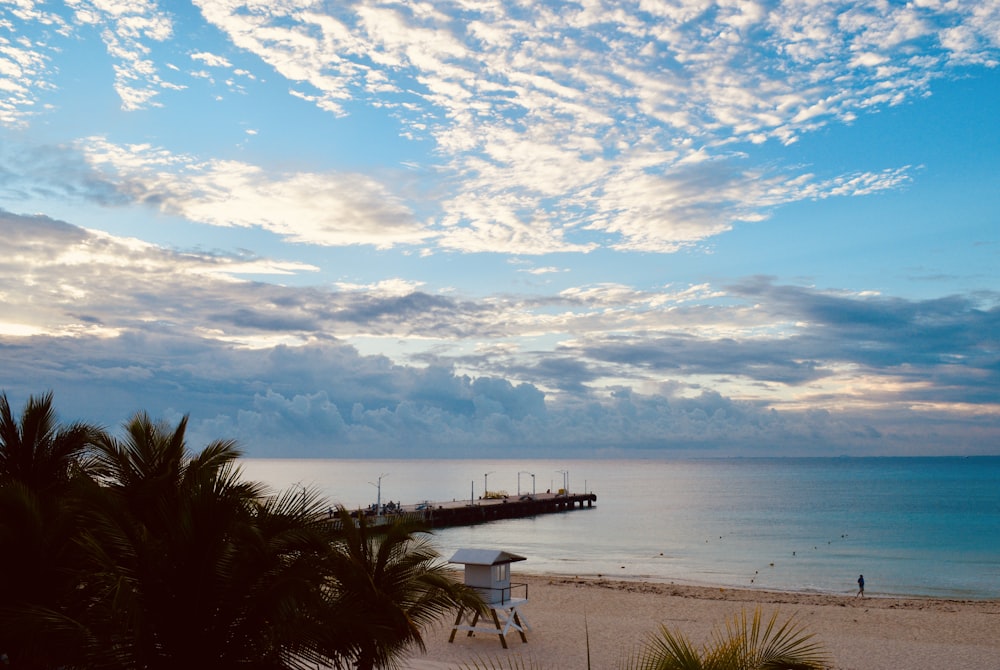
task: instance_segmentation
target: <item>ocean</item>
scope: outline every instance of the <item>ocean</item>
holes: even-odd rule
[[[514,573],[549,573],[735,587],[830,593],[855,593],[858,574],[865,574],[867,596],[919,596],[970,599],[1000,598],[1000,457],[940,458],[778,458],[651,460],[328,460],[244,459],[244,476],[279,489],[304,486],[318,490],[331,501],[353,509],[381,501],[409,504],[425,501],[475,500],[484,490],[528,493],[569,487],[570,492],[595,492],[598,501],[593,508],[471,526],[435,530],[432,539],[445,560],[462,547],[497,548],[527,557],[513,566]]]

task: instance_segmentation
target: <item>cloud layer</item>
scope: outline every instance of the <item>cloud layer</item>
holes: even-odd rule
[[[78,139],[87,160],[124,195],[210,226],[259,226],[292,241],[331,245],[425,245],[452,251],[533,254],[589,251],[599,246],[632,251],[672,252],[726,232],[738,222],[766,217],[775,207],[805,199],[866,194],[899,186],[909,180],[912,166],[896,165],[823,176],[795,167],[748,163],[745,148],[767,142],[793,143],[804,134],[927,94],[932,80],[957,67],[997,64],[1000,12],[992,2],[875,3],[652,2],[568,5],[445,2],[428,6],[381,2],[321,3],[277,1],[265,4],[213,0],[195,3],[203,20],[224,34],[237,52],[250,53],[261,78],[273,72],[289,83],[290,92],[334,116],[379,111],[395,118],[400,136],[432,143],[436,164],[406,178],[407,189],[357,173],[279,172],[254,163],[180,154],[156,145],[121,145],[102,138]],[[220,72],[229,92],[242,88],[233,78],[257,77],[222,54],[201,50],[179,54],[172,47],[179,21],[192,19],[163,10],[153,2],[72,1],[63,13],[26,0],[16,10],[17,19],[41,28],[35,41],[20,36],[13,23],[0,73],[0,87],[11,92],[0,118],[13,126],[28,120],[56,78],[51,65],[63,40],[97,32],[113,64],[115,88],[125,111],[163,105],[201,78],[216,79],[202,68]],[[200,68],[185,71],[171,59]],[[408,203],[414,192],[432,196]]]
[[[952,452],[975,452],[998,427],[1000,307],[996,295],[911,301],[779,285],[764,277],[729,286],[639,291],[622,285],[581,287],[544,300],[516,295],[504,300],[463,300],[397,287],[400,291],[295,289],[234,278],[250,264],[268,267],[262,259],[173,252],[48,219],[4,214],[0,219],[7,251],[0,265],[6,313],[19,315],[17,323],[0,323],[5,389],[15,398],[46,388],[60,389],[59,405],[70,414],[116,424],[124,411],[148,408],[172,417],[191,412],[196,436],[235,435],[260,455],[417,456],[430,448],[442,455],[556,452],[611,454],[698,449],[716,453],[922,452],[947,439]],[[417,338],[430,344],[419,367],[361,353],[341,337]],[[474,355],[461,350],[470,337],[480,344]],[[550,351],[531,347],[551,338],[559,343]]]

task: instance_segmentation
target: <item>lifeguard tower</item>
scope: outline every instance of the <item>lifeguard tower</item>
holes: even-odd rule
[[[524,643],[528,642],[524,632],[530,629],[527,620],[519,608],[528,601],[527,584],[511,584],[510,564],[527,558],[500,550],[484,549],[458,549],[449,562],[464,565],[464,583],[478,591],[490,610],[494,626],[488,627],[485,621],[480,622],[480,614],[460,609],[449,637],[449,643],[453,642],[457,631],[466,631],[470,637],[476,632],[497,634],[504,649],[507,649],[506,634],[512,630],[516,630]]]

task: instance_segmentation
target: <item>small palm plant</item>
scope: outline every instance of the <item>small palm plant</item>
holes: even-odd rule
[[[750,618],[745,611],[726,623],[726,633],[714,633],[714,643],[697,649],[684,635],[671,632],[666,626],[661,626],[657,634],[651,634],[636,655],[625,658],[619,666],[620,670],[822,670],[828,666],[829,658],[820,644],[812,641],[813,635],[806,633],[790,618],[779,626],[777,612],[764,624],[761,611],[758,607]],[[467,670],[544,670],[534,661],[527,662],[519,658],[482,659],[463,667]],[[588,668],[590,667],[588,638]]]
[[[622,670],[822,670],[830,662],[824,648],[812,639],[814,635],[805,633],[791,617],[779,626],[777,610],[765,624],[758,607],[749,618],[745,610],[726,623],[726,634],[715,632],[713,642],[698,650],[684,635],[674,633],[662,625],[658,633],[650,636],[638,654],[626,660]]]

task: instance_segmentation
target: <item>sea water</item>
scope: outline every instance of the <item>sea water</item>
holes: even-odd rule
[[[908,595],[959,598],[1000,598],[1000,457],[961,458],[779,458],[663,460],[318,460],[248,459],[243,462],[245,476],[277,488],[308,487],[351,509],[376,503],[464,500],[474,504],[485,488],[514,495],[568,488],[573,493],[594,492],[598,501],[592,508],[434,531],[432,540],[446,560],[459,547],[496,547],[528,558],[514,565],[515,572],[550,573],[723,586],[831,593],[855,593],[858,574],[865,574],[867,595]]]

